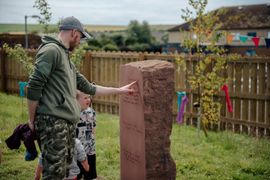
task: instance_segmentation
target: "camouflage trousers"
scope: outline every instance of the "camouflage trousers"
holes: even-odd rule
[[[72,161],[74,153],[75,139],[75,125],[67,122],[66,120],[60,119],[56,117],[47,115],[37,115],[35,121],[35,127],[42,155],[43,172],[42,177],[43,180],[61,180],[67,177],[69,171],[68,166]]]

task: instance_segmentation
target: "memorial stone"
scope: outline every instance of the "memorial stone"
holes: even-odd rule
[[[174,86],[174,69],[173,64],[165,61],[155,60],[148,60],[146,61],[142,61],[134,62],[121,66],[120,73],[120,86],[124,85],[134,81],[138,81],[133,88],[137,91],[133,94],[121,95],[120,100],[120,138],[121,180],[174,180],[176,177],[176,168],[175,163],[170,154],[170,137],[172,129],[173,117],[172,104],[173,106]]]

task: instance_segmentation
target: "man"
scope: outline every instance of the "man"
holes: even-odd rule
[[[134,92],[132,86],[135,82],[119,88],[106,87],[90,84],[83,75],[78,72],[69,58],[69,51],[71,51],[79,44],[81,39],[90,37],[84,30],[82,25],[79,20],[74,17],[67,17],[60,22],[58,39],[46,36],[42,38],[42,43],[36,56],[36,60],[34,72],[30,77],[28,85],[28,92],[27,96],[28,100],[29,122],[29,126],[32,130],[36,130],[38,139],[42,153],[44,170],[43,171],[43,179],[53,179],[55,180],[62,179],[67,175],[68,171],[67,167],[72,161],[72,157],[74,148],[75,128],[76,123],[79,119],[80,112],[80,108],[76,100],[76,95],[77,89],[88,94],[95,95],[102,95],[113,94],[130,93]]]

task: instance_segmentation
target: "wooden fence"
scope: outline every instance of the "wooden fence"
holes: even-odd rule
[[[219,99],[222,103],[221,117],[221,121],[216,128],[221,130],[226,129],[241,133],[246,133],[255,136],[270,136],[270,57],[262,58],[246,58],[236,61],[230,61],[228,65],[229,66],[227,74],[231,80],[229,84],[229,91],[233,107],[233,113],[228,113],[226,109],[225,97],[221,91],[215,98]],[[151,54],[141,53],[106,52],[87,52],[82,66],[81,71],[87,79],[100,85],[107,86],[118,87],[119,83],[119,70],[120,66],[130,62],[153,59],[164,60],[174,63],[176,69],[175,74],[175,91],[186,91],[189,99],[189,102],[186,108],[185,119],[186,124],[196,125],[197,121],[197,109],[193,107],[193,103],[197,100],[197,93],[191,91],[186,81],[185,73],[175,62],[176,55]],[[10,93],[19,93],[18,82],[28,80],[20,65],[17,61],[8,58],[4,52],[0,50],[0,91]],[[106,96],[94,97],[93,106],[96,111],[116,114],[120,113],[118,104],[119,100],[117,95]],[[188,69],[193,70],[197,60],[186,60]],[[177,98],[175,94],[174,101],[174,113],[176,116],[177,110]],[[34,56],[35,52],[31,52],[31,55]]]

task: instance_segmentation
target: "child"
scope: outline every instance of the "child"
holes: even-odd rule
[[[90,170],[91,171],[87,172],[82,168],[80,164],[77,165],[81,168],[81,172],[78,176],[78,180],[79,179],[83,176],[85,180],[88,180],[97,178],[96,168],[96,164],[95,143],[95,136],[96,118],[96,114],[94,110],[90,107],[89,107],[91,104],[91,100],[90,95],[88,95],[80,91],[78,91],[77,95],[77,99],[81,107],[81,113],[79,122],[77,123],[76,132],[76,137],[81,141],[83,145],[88,158],[88,161],[90,166]]]
[[[77,175],[80,173],[80,169],[77,165],[77,161],[79,161],[84,169],[84,171],[88,172],[89,170],[89,165],[87,161],[87,157],[83,147],[79,139],[76,138],[75,141],[75,148],[74,152],[73,161],[69,166],[69,173],[68,177],[64,178],[67,180],[77,180]],[[41,154],[40,153],[38,165],[36,169],[35,176],[35,180],[40,180],[42,171],[43,171],[42,158]]]

